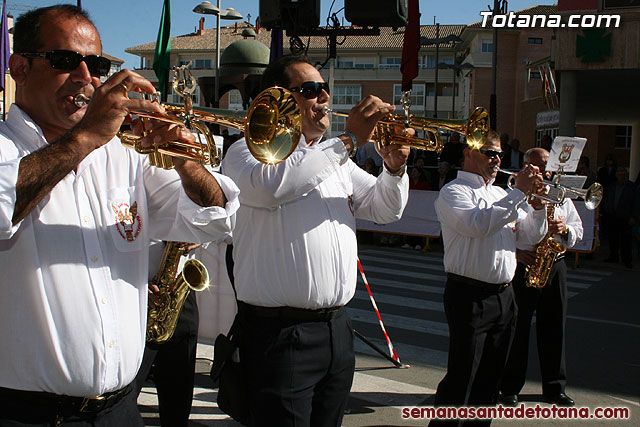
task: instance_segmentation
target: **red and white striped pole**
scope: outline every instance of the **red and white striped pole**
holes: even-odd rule
[[[382,320],[381,315],[371,291],[360,261],[358,258],[357,262],[360,273],[369,295],[371,303],[375,311],[381,328],[385,337],[389,350],[389,357],[381,351],[374,347],[374,345],[359,334],[357,335],[381,354],[391,361],[399,368],[409,368],[410,366],[401,362],[392,344]]]

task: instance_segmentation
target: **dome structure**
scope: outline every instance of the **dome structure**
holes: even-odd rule
[[[262,74],[269,62],[270,52],[269,48],[262,43],[253,39],[248,38],[235,41],[226,47],[221,55],[220,60],[221,67],[220,72],[221,77],[226,75],[243,74]]]

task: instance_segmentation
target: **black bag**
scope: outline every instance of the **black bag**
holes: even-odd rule
[[[214,358],[210,374],[213,381],[218,383],[218,389],[217,402],[220,409],[237,421],[246,425],[249,418],[249,409],[248,388],[245,374],[240,364],[236,322],[234,321],[228,335],[221,334],[217,336],[214,346]]]

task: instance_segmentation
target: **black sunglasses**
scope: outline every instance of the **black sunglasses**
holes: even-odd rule
[[[478,151],[489,158],[497,157],[500,159],[502,159],[504,155],[504,151],[499,151],[488,149],[479,149]]]
[[[48,59],[52,68],[65,71],[73,71],[79,66],[81,62],[85,62],[90,73],[95,76],[105,76],[109,73],[111,66],[111,61],[104,57],[96,55],[90,55],[84,56],[80,53],[68,50],[55,50],[48,52],[18,53],[22,56],[29,58],[43,58]]]
[[[300,93],[304,97],[308,99],[312,99],[320,96],[323,89],[329,95],[329,83],[325,82],[307,81],[303,83],[298,87],[288,89],[296,93]]]

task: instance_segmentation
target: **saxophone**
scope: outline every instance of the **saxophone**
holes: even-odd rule
[[[159,344],[166,342],[173,336],[181,310],[190,291],[201,291],[207,288],[209,284],[209,276],[206,267],[199,261],[195,259],[189,259],[184,263],[182,272],[178,273],[180,258],[188,252],[183,242],[167,242],[158,271],[152,280],[152,284],[157,285],[160,291],[156,296],[158,301],[155,306],[148,308],[147,330],[146,337],[147,341]]]
[[[563,243],[548,232],[540,243],[536,247],[536,258],[535,263],[527,267],[525,274],[526,282],[526,286],[540,289],[544,287],[548,281],[551,269],[558,255],[564,253],[566,249]],[[555,204],[550,204],[547,208],[547,221],[554,219]]]

